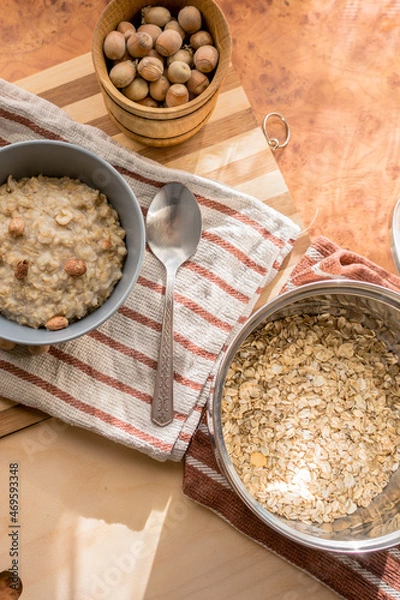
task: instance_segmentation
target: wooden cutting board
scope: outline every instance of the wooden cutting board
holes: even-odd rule
[[[188,141],[170,148],[151,148],[141,145],[122,134],[107,113],[93,69],[91,55],[88,53],[13,83],[26,90],[38,95],[63,109],[78,122],[99,128],[126,147],[167,167],[176,168],[221,182],[262,201],[289,217],[301,226],[300,219],[284,180],[236,74],[234,68],[230,67],[214,112],[204,128]],[[23,405],[23,397],[20,404],[0,397],[0,438],[49,418],[47,414]],[[287,258],[278,277],[263,291],[257,307],[276,294],[292,269],[310,243],[307,233],[302,231],[291,255]]]

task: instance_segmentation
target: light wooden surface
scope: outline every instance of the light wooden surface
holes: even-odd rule
[[[181,493],[182,463],[160,463],[94,435],[52,419],[0,440],[0,490],[4,498],[8,484],[8,463],[17,461],[19,465],[20,495],[20,573],[25,587],[21,599],[26,600],[50,599],[55,600],[295,600],[334,600],[337,596],[297,569],[240,534],[215,514],[185,498]],[[6,501],[2,503],[0,547],[0,566],[9,568]]]

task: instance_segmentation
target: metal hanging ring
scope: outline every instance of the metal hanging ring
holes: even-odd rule
[[[284,148],[288,143],[290,139],[290,128],[288,123],[284,117],[280,114],[275,112],[271,112],[265,116],[263,120],[262,129],[268,144],[274,152],[278,149]],[[284,141],[280,142],[276,137],[270,138],[267,131],[267,125],[268,121],[271,117],[275,117],[280,119],[285,126],[286,133]]]

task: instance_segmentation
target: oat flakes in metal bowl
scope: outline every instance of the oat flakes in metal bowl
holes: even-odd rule
[[[296,542],[316,549],[340,552],[367,552],[392,547],[400,542],[400,294],[377,285],[347,280],[334,280],[307,284],[280,295],[255,312],[234,336],[218,364],[213,389],[208,406],[208,426],[219,468],[236,495],[262,522]]]
[[[319,523],[328,522],[353,513],[360,507],[365,507],[386,487],[392,473],[400,466],[400,370],[397,357],[373,331],[358,321],[326,313],[318,315],[293,315],[266,324],[255,330],[243,343],[228,371],[221,404],[223,432],[229,457],[245,485],[254,498],[269,510],[290,519]]]

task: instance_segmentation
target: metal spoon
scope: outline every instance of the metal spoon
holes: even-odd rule
[[[151,414],[152,421],[160,426],[164,426],[173,421],[173,316],[175,275],[178,269],[196,250],[201,237],[202,227],[202,220],[199,206],[193,194],[183,184],[172,182],[163,186],[155,196],[148,210],[146,220],[147,242],[152,252],[166,268],[166,288],[163,312],[161,340],[159,356]]]

